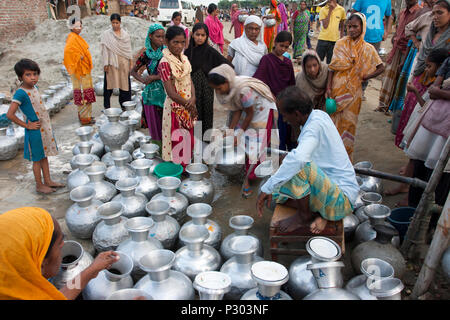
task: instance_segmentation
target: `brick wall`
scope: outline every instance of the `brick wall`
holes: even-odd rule
[[[36,25],[48,18],[46,0],[0,0],[0,41],[10,40],[19,37],[23,36],[35,28]]]

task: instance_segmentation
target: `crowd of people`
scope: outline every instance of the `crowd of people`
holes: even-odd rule
[[[279,223],[280,230],[288,232],[306,224],[314,234],[320,234],[329,221],[339,221],[352,212],[359,188],[352,162],[358,118],[368,81],[384,73],[377,111],[399,113],[400,119],[394,143],[404,150],[410,161],[401,169],[402,174],[428,181],[450,134],[449,36],[450,4],[449,0],[426,0],[422,7],[414,0],[407,0],[405,9],[401,10],[386,63],[379,56],[380,43],[388,39],[393,20],[390,0],[356,0],[349,16],[336,0],[330,0],[318,13],[320,30],[315,51],[307,39],[317,12],[310,14],[303,0],[297,10],[288,13],[285,6],[272,0],[271,5],[257,17],[233,4],[230,15],[235,37],[226,50],[220,13],[216,4],[209,4],[206,18],[197,16],[198,21],[191,30],[181,24],[181,13],[174,13],[171,25],[167,29],[156,23],[149,27],[143,49],[133,58],[131,51],[130,37],[122,27],[120,15],[111,15],[111,28],[104,32],[101,39],[104,69],[105,108],[110,107],[110,90],[120,88],[119,104],[130,98],[130,75],[146,85],[142,95],[144,119],[152,139],[162,142],[162,159],[185,165],[191,162],[194,139],[194,126],[201,121],[203,134],[214,128],[214,94],[221,107],[229,111],[227,135],[231,130],[235,145],[246,142],[250,146],[246,157],[243,196],[250,197],[252,193],[250,181],[256,177],[254,171],[262,147],[269,146],[288,151],[279,168],[261,188],[257,201],[258,214],[262,216],[264,203],[274,200],[297,209],[297,214]],[[0,278],[0,298],[73,298],[77,293],[64,290],[56,292],[43,281],[60,261],[61,235],[57,222],[46,212],[24,208],[0,215],[0,228],[8,228],[11,219],[19,219],[25,223],[13,223],[18,236],[3,243],[0,255],[2,272],[12,276],[7,278],[17,282],[12,287]],[[26,59],[18,62],[14,69],[23,85],[16,91],[7,117],[26,129],[24,157],[32,161],[38,192],[49,193],[64,185],[51,181],[47,157],[58,154],[49,119],[36,86],[40,71],[36,62]],[[92,104],[95,100],[91,77],[92,63],[88,45],[81,36],[82,22],[76,19],[69,23],[70,30],[64,54],[64,64],[72,78],[74,95],[81,125],[93,123]],[[436,203],[442,205],[447,197],[450,185],[448,163],[436,192]],[[408,192],[407,205],[417,206],[422,190],[402,185],[387,193]],[[86,273],[85,280],[115,262],[114,253],[107,253]],[[7,254],[8,244],[36,252],[24,254],[20,260],[11,262]],[[19,107],[27,116],[25,123],[14,115]],[[292,58],[300,63],[302,70],[295,76]],[[373,6],[379,6],[380,16],[373,18]],[[272,146],[273,135],[277,136],[280,145]],[[15,244],[15,240],[32,243],[28,246]],[[33,233],[36,224],[44,227]],[[292,45],[293,57],[287,52]],[[244,22],[240,17],[244,14],[248,15]]]

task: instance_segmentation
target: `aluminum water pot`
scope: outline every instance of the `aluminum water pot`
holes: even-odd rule
[[[128,117],[129,120],[136,120],[140,125],[141,121],[141,113],[140,113],[136,111],[136,107],[137,103],[134,101],[126,101],[122,103],[122,105],[126,110],[125,112]]]
[[[345,240],[347,241],[351,241],[360,222],[357,216],[352,213],[346,215],[343,220],[344,226]]]
[[[212,212],[212,208],[209,204],[203,203],[196,203],[188,206],[186,211],[188,216],[189,216],[193,219],[185,223],[182,227],[182,229],[191,225],[200,225],[204,226],[207,230],[209,234],[208,238],[205,240],[205,244],[211,246],[217,250],[219,250],[222,236],[222,232],[221,228],[218,223],[208,218]],[[180,238],[180,244],[185,245],[183,241]]]
[[[225,237],[221,244],[220,249],[220,253],[225,262],[233,256],[233,252],[231,251],[230,244],[232,239],[238,236],[244,235],[248,235],[256,239],[257,243],[258,243],[256,253],[254,254],[263,257],[263,249],[261,241],[255,236],[249,233],[249,231],[253,225],[254,221],[252,217],[244,215],[239,215],[229,218],[229,225],[234,231],[234,232]]]
[[[118,181],[122,179],[135,177],[135,173],[133,169],[129,166],[127,162],[129,158],[129,152],[122,150],[116,150],[112,152],[112,157],[114,161],[114,165],[108,168],[105,174],[106,180],[112,183],[116,183]]]
[[[394,276],[397,278],[402,279],[403,276],[406,269],[406,262],[399,250],[392,245],[392,238],[398,235],[398,232],[392,225],[386,224],[378,224],[373,227],[376,232],[376,238],[372,240],[359,244],[352,252],[351,260],[353,268],[356,273],[361,273],[360,268],[362,261],[368,258],[378,258],[390,264],[394,269]]]
[[[144,152],[143,154],[141,151],[141,146],[145,144],[150,144],[152,139],[151,136],[147,136],[143,135],[145,136],[138,137],[137,142],[138,140],[139,147],[133,151],[132,155],[133,157],[133,159],[141,159],[145,158]]]
[[[219,148],[215,150],[214,162],[212,163],[216,164],[216,169],[220,172],[228,176],[234,176],[240,174],[244,171],[245,161],[245,151],[242,147],[238,146],[234,147],[234,137],[230,137],[233,139],[227,139],[228,137],[224,139],[224,143],[223,148]]]
[[[188,199],[190,204],[197,203],[204,203],[211,204],[214,198],[214,189],[213,185],[210,180],[205,177],[205,176],[208,171],[207,165],[200,163],[193,163],[186,166],[186,171],[189,175],[189,178],[183,180],[179,189],[179,192],[185,195]]]
[[[142,279],[137,282],[134,288],[143,290],[150,295],[156,300],[193,300],[195,296],[192,281],[185,274],[171,269],[175,261],[175,254],[171,251],[163,249],[164,250],[155,250],[148,253],[139,260],[139,267],[147,273]]]
[[[126,217],[122,217],[123,209],[122,204],[118,202],[111,202],[101,205],[98,209],[98,213],[102,220],[96,227],[94,231],[92,240],[95,249],[99,252],[115,250],[119,244],[129,237],[128,232],[125,226],[128,219]]]
[[[9,160],[14,158],[17,154],[19,147],[17,139],[6,134],[7,129],[7,127],[0,128],[0,160]]]
[[[220,272],[227,274],[231,279],[231,287],[229,292],[225,294],[225,300],[239,300],[246,291],[257,287],[257,283],[253,278],[251,272],[251,266],[256,262],[265,260],[255,254],[258,249],[259,241],[254,237],[247,235],[238,235],[229,240],[229,248],[233,256],[222,265]]]
[[[143,153],[145,158],[148,159],[152,160],[153,162],[152,166],[150,168],[150,173],[153,174],[154,170],[154,169],[158,164],[164,162],[161,158],[157,156],[159,150],[159,146],[156,144],[149,143],[147,144],[142,144],[140,147],[141,152]]]
[[[393,278],[394,274],[394,270],[392,266],[388,263],[380,259],[374,258],[369,258],[362,261],[361,266],[361,272],[364,273],[353,278],[347,283],[345,288],[349,291],[356,295],[362,300],[377,300],[377,298],[371,294],[369,288],[371,284],[378,280],[386,278]]]
[[[380,204],[372,204],[363,207],[365,214],[369,219],[362,223],[358,226],[355,232],[355,240],[357,244],[374,239],[376,235],[376,233],[373,227],[376,224],[384,223],[386,218],[391,214],[390,208],[384,205]]]
[[[317,282],[319,289],[307,295],[303,300],[360,300],[359,297],[349,291],[342,288],[343,282],[341,271],[341,268],[345,265],[340,261],[334,261],[330,262],[323,262],[310,264],[306,267],[312,271]]]
[[[208,231],[205,226],[192,224],[193,225],[185,226],[180,230],[179,237],[182,242],[187,245],[176,251],[176,256],[173,269],[181,272],[188,276],[193,281],[199,273],[207,271],[217,271],[221,265],[221,257],[217,250],[208,245],[204,244],[209,235]]]
[[[111,149],[108,149],[112,151],[105,153],[101,159],[102,162],[108,167],[114,166],[115,163],[113,157],[112,152],[115,151],[123,151],[127,153],[126,163],[128,164],[129,163],[133,160],[130,153],[129,152],[125,150],[119,149],[109,148]],[[107,148],[105,145],[105,149]]]
[[[68,281],[73,279],[89,266],[90,266],[94,259],[89,253],[84,250],[80,243],[72,240],[66,240],[61,250],[62,261],[60,269],[57,275],[50,280],[56,288],[60,289],[66,285]]]
[[[122,289],[114,292],[106,299],[109,300],[135,300],[139,298],[139,299],[148,300],[153,300],[153,298],[145,292],[139,289],[130,288],[128,289]]]
[[[80,154],[73,157],[74,164],[79,168],[76,169],[69,174],[67,178],[67,187],[70,191],[77,187],[87,184],[90,182],[88,175],[83,171],[95,161],[93,155],[89,154]]]
[[[292,298],[286,293],[281,290],[281,286],[287,282],[289,277],[288,270],[281,264],[271,261],[261,261],[253,264],[251,268],[252,277],[257,283],[257,287],[248,291],[242,296],[241,300],[292,300]]]
[[[99,81],[94,84],[94,89],[96,96],[103,96],[104,92],[104,85],[103,81]]]
[[[394,278],[384,278],[373,282],[369,286],[369,290],[371,295],[375,296],[379,300],[401,300],[401,292],[404,288],[404,285],[400,279]]]
[[[95,195],[95,191],[92,187],[84,186],[78,186],[70,192],[70,199],[75,202],[66,212],[65,218],[66,220],[67,226],[73,236],[82,239],[90,239],[96,226],[101,220],[100,216],[98,214],[98,207],[103,204],[101,201],[94,199]]]
[[[128,255],[122,252],[117,252],[120,258],[117,262],[113,263],[109,269],[100,271],[97,277],[89,281],[82,293],[84,300],[105,300],[113,293],[119,290],[129,288],[133,288],[133,280],[130,274],[133,269],[133,261]]]
[[[130,152],[133,152],[136,148],[140,147],[138,139],[142,137],[145,137],[145,134],[137,130],[138,127],[140,123],[139,121],[134,119],[130,119],[125,121],[124,120],[124,124],[128,126],[130,130],[130,134],[127,143],[131,145],[132,151]]]
[[[136,192],[144,194],[149,201],[155,195],[159,192],[159,188],[157,184],[157,178],[150,174],[150,168],[153,164],[152,160],[146,159],[139,159],[133,161],[130,165],[135,172],[137,178],[139,182]]]
[[[151,251],[163,248],[161,244],[157,239],[149,238],[149,231],[153,224],[152,218],[144,217],[129,218],[125,225],[130,236],[117,247],[116,251],[124,252],[130,256],[133,261],[133,270],[131,274],[134,280],[136,281],[143,277],[146,273],[139,267],[139,259]]]
[[[301,256],[292,262],[289,269],[289,279],[286,285],[286,291],[293,299],[300,300],[309,294],[319,289],[317,283],[311,271],[307,269],[307,265],[312,263],[311,256],[305,255]]]
[[[143,194],[135,192],[139,182],[137,178],[125,178],[116,182],[115,187],[121,192],[110,201],[115,202],[120,202],[123,206],[123,216],[130,218],[141,216],[145,216],[145,206],[148,200]]]
[[[193,286],[199,293],[200,300],[222,300],[224,294],[230,290],[231,282],[231,278],[226,274],[220,272],[214,271],[209,271],[200,273],[196,276],[194,281]]]
[[[18,145],[18,149],[21,150],[24,148],[25,129],[25,128],[19,126],[15,124],[10,125],[10,127],[13,134],[12,135],[16,140]]]
[[[321,236],[317,236],[309,239],[306,244],[306,249],[309,254],[311,258],[312,263],[331,262],[336,261],[340,259],[342,255],[342,251],[339,245],[334,241],[326,237]]]
[[[79,150],[79,154],[89,154],[93,156],[94,157],[94,161],[100,161],[100,158],[94,154],[91,153],[91,148],[92,150],[93,143],[89,141],[82,141],[77,144]],[[73,171],[74,170],[78,168],[78,167],[74,160],[74,159],[75,156],[71,158],[70,165]]]
[[[185,196],[175,191],[180,187],[181,180],[175,177],[164,177],[157,180],[157,186],[161,189],[161,193],[156,194],[151,200],[161,200],[165,201],[169,203],[172,210],[169,213],[169,215],[177,220],[181,225],[186,215],[186,210],[189,204],[188,200]]]
[[[79,138],[81,142],[90,142],[93,144],[92,148],[90,152],[100,158],[104,155],[104,145],[102,141],[98,139],[95,139],[93,134],[95,129],[91,126],[85,126],[78,128],[74,131]],[[72,150],[73,155],[76,155],[80,153],[79,144],[80,143],[77,143]]]
[[[171,209],[169,204],[165,201],[161,200],[153,200],[146,204],[146,211],[151,217],[154,223],[149,233],[150,237],[158,239],[161,243],[165,249],[173,249],[177,240],[180,229],[179,223],[173,218],[168,215]]]
[[[120,149],[122,145],[126,143],[129,137],[129,128],[119,122],[119,117],[122,112],[121,108],[108,108],[110,109],[104,110],[104,114],[108,117],[109,122],[102,125],[99,130],[99,134],[101,139],[104,144],[111,148],[111,150],[115,150]]]
[[[355,215],[357,216],[361,223],[368,220],[368,216],[364,213],[364,207],[370,204],[381,204],[382,202],[382,197],[380,194],[373,192],[364,192],[361,197],[361,200],[363,204],[355,211]]]
[[[56,109],[59,107],[56,104],[57,101],[53,98],[56,92],[57,91],[48,89],[49,90],[44,90],[44,94],[48,96],[45,102],[45,106],[50,116],[52,116],[56,113]]]
[[[89,186],[95,189],[96,192],[95,199],[99,200],[105,203],[109,202],[117,193],[116,187],[111,183],[105,180],[104,181],[104,177],[106,172],[106,165],[92,165],[87,168],[83,170],[88,175],[90,182],[85,186]]]
[[[383,190],[382,185],[381,179],[379,178],[373,177],[371,176],[359,175],[362,179],[362,184],[360,187],[362,191],[367,192],[375,192],[381,194]],[[368,161],[362,161],[364,162],[359,162],[353,166],[355,167],[353,168],[359,168],[372,169],[373,167],[372,163]]]

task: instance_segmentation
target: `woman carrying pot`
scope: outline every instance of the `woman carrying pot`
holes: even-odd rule
[[[121,106],[126,101],[131,101],[131,93],[130,72],[133,63],[130,37],[126,30],[121,27],[121,18],[119,14],[115,13],[110,16],[111,28],[103,32],[101,36],[101,47],[104,69],[104,109],[110,108],[110,98],[114,89],[119,88],[119,102]]]
[[[62,248],[64,244],[64,237],[59,224],[46,210],[35,207],[22,207],[0,214],[0,236],[2,244],[0,248],[0,300],[74,300],[84,288],[90,280],[96,278],[99,272],[110,267],[119,257],[114,251],[107,251],[99,254],[90,266],[80,273],[79,279],[73,279],[65,286],[59,290],[46,279],[57,276],[62,260]]]
[[[377,76],[384,71],[384,66],[374,46],[364,41],[364,37],[366,29],[366,19],[364,15],[359,13],[355,13],[350,16],[347,26],[348,35],[336,42],[333,53],[333,57],[329,67],[329,71],[326,96],[335,99],[337,106],[337,111],[330,115],[336,126],[343,141],[351,161],[352,159],[357,123],[362,101],[362,82],[368,80]]]

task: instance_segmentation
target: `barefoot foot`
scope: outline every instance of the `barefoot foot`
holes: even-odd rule
[[[280,221],[274,226],[278,228],[280,232],[285,232],[283,233],[291,232],[297,229],[303,225],[304,225],[304,222],[298,213],[286,219]]]
[[[63,184],[52,181],[49,182],[44,184],[46,185],[46,186],[54,188],[62,188],[66,186]]]
[[[320,234],[323,231],[327,224],[327,220],[323,219],[322,217],[318,217],[311,223],[310,228],[311,232],[316,234]]]
[[[50,188],[51,187],[44,185],[40,185],[42,186],[37,186],[36,189],[37,192],[43,194],[49,194],[54,192],[57,190]]]

